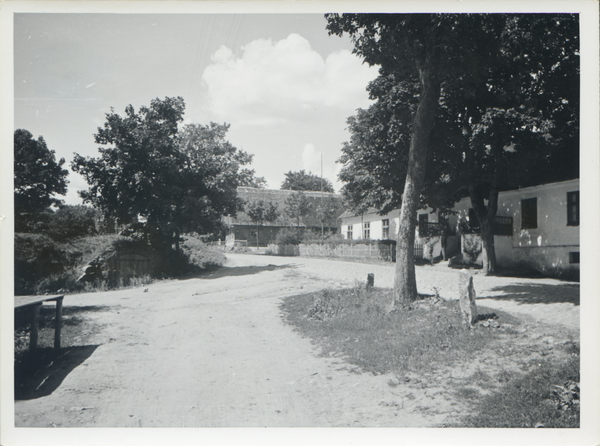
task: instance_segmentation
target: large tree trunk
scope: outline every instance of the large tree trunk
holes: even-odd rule
[[[437,108],[440,91],[440,86],[433,63],[430,59],[420,68],[420,98],[413,124],[409,152],[409,164],[404,188],[397,239],[397,248],[393,306],[403,305],[416,300],[418,296],[417,291],[414,261],[414,250],[416,219],[416,213],[420,203],[420,195],[425,174],[428,151],[428,139],[433,123]]]
[[[473,187],[469,188],[469,194],[473,208],[479,221],[480,230],[480,234],[482,241],[483,267],[482,272],[486,275],[494,275],[496,272],[496,262],[494,236],[493,230],[494,220],[497,212],[498,198],[499,191],[495,186],[496,181],[492,181],[492,185],[489,192],[488,199],[488,204],[486,208],[483,196],[479,187]]]

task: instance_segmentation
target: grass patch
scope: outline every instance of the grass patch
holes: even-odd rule
[[[458,301],[447,301],[434,297],[423,297],[408,309],[388,312],[392,296],[389,290],[375,289],[369,292],[357,285],[354,289],[328,290],[285,298],[282,304],[285,320],[320,347],[322,356],[336,356],[366,372],[377,374],[391,373],[395,378],[388,381],[390,390],[402,385],[417,389],[434,388],[456,407],[447,410],[461,414],[447,419],[443,427],[560,427],[579,427],[579,342],[552,330],[559,339],[550,344],[539,343],[540,334],[552,329],[539,324],[525,323],[507,313],[478,306],[479,320],[470,330],[463,326]]]
[[[579,357],[577,356],[559,366],[547,362],[540,365],[532,371],[523,376],[515,377],[511,379],[495,393],[483,397],[476,402],[473,408],[475,414],[463,418],[457,427],[518,428],[542,427],[549,428],[578,428],[580,424],[579,387]]]
[[[488,346],[505,333],[502,327],[503,322],[516,327],[520,322],[508,314],[501,313],[497,318],[499,327],[495,329],[479,326],[470,330],[463,328],[457,302],[425,299],[414,304],[411,310],[387,312],[387,308],[392,299],[391,291],[376,289],[369,292],[359,286],[348,290],[329,290],[286,298],[282,305],[287,321],[294,326],[303,334],[317,341],[325,356],[338,355],[365,371],[380,374],[391,372],[396,374],[429,372],[456,362],[466,360]]]

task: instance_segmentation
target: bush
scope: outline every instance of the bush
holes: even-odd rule
[[[333,247],[346,242],[341,233],[335,233],[325,232],[322,236],[320,231],[307,231],[304,235],[302,243],[307,244],[327,244]]]
[[[299,228],[285,228],[280,231],[277,235],[275,243],[277,244],[290,245],[298,245],[302,242],[304,234],[304,230]]]
[[[58,241],[64,241],[75,238],[93,235],[97,234],[96,226],[96,222],[98,214],[98,210],[84,206],[64,206],[49,216],[48,227],[48,235]]]
[[[20,234],[15,234],[14,255],[14,268],[15,290],[15,294],[32,294],[35,290],[35,285],[43,279],[52,276],[60,275],[65,271],[65,267],[69,264],[68,255],[62,247],[47,236],[42,234]]]
[[[226,259],[224,254],[209,246],[202,241],[200,237],[194,234],[189,234],[184,237],[184,241],[181,245],[182,252],[187,256],[187,260],[190,264],[202,269],[223,265]]]
[[[125,286],[139,282],[139,280],[117,279],[111,259],[123,253],[137,253],[149,259],[148,281],[154,278],[173,277],[221,265],[225,262],[225,256],[207,245],[197,235],[186,235],[179,252],[168,247],[152,248],[146,241],[114,234],[97,236],[81,237],[66,243],[56,242],[46,235],[38,234],[15,234],[15,295],[89,291],[111,287]],[[97,274],[85,281],[78,280],[84,273],[84,268],[94,261],[98,266]]]

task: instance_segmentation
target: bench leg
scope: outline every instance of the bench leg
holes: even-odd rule
[[[62,320],[62,310],[63,298],[56,299],[55,327],[54,349],[60,349],[61,332]]]
[[[30,352],[34,352],[37,347],[38,339],[38,326],[41,304],[33,305],[32,312],[31,328],[30,337]]]

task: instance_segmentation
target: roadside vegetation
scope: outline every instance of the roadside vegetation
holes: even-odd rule
[[[446,423],[448,427],[579,427],[579,345],[568,334],[554,335],[548,343],[538,341],[549,328],[523,321],[503,312],[478,307],[479,321],[470,329],[463,327],[457,301],[446,301],[435,296],[423,296],[405,309],[389,311],[390,290],[375,289],[370,291],[356,285],[353,289],[323,291],[286,298],[282,306],[287,322],[318,345],[323,356],[342,358],[364,372],[394,376],[388,383],[392,387],[403,385],[424,388],[442,386],[444,397],[456,401],[461,408],[461,416]]]
[[[15,234],[15,291],[16,295],[33,294],[79,292],[86,292],[147,284],[156,279],[179,276],[186,273],[195,272],[222,265],[226,259],[223,254],[205,244],[197,235],[185,235],[179,251],[165,249],[161,251],[151,247],[142,240],[116,234],[109,234],[80,237],[65,241],[58,241],[46,234],[24,234]],[[142,252],[157,259],[151,271],[140,277],[132,277],[124,281],[111,282],[108,270],[102,270],[94,281],[81,280],[87,266],[100,259],[105,259],[130,251]]]

